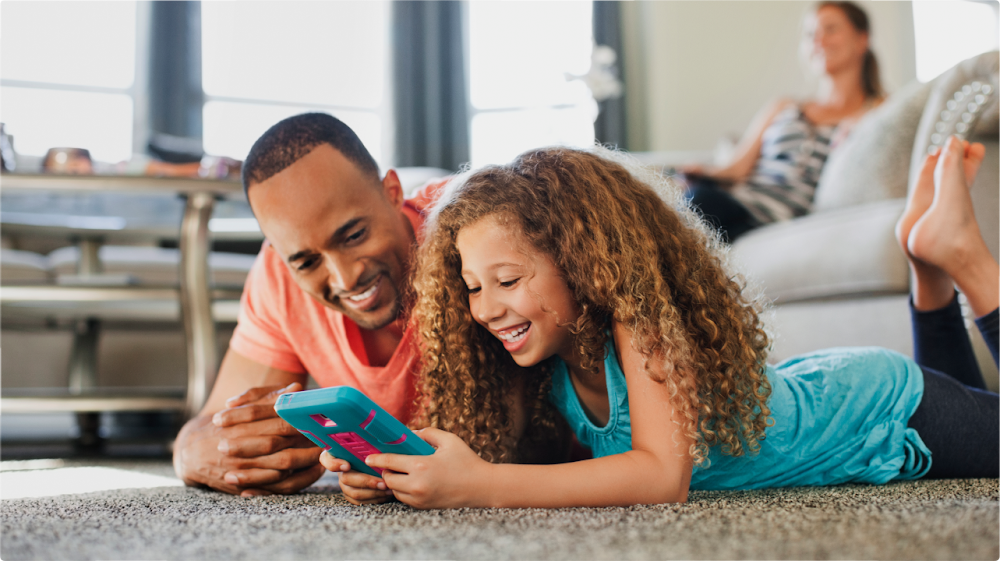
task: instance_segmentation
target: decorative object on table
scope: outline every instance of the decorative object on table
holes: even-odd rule
[[[88,175],[94,173],[93,161],[88,149],[65,147],[58,147],[49,149],[44,159],[42,168],[44,172],[48,173],[65,174]]]
[[[0,123],[0,171],[5,172],[12,172],[16,170],[17,160],[17,155],[13,148],[14,136],[7,134],[4,123]]]
[[[204,178],[216,179],[239,178],[242,167],[242,161],[223,156],[214,156],[206,155],[201,159],[198,176]]]

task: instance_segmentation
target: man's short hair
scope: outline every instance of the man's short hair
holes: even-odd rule
[[[263,182],[291,165],[309,153],[317,146],[325,143],[336,149],[365,173],[373,175],[378,180],[379,170],[377,164],[353,130],[337,118],[325,113],[306,113],[284,119],[271,127],[254,143],[242,167],[242,181],[245,192],[253,184]]]

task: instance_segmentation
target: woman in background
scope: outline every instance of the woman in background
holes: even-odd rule
[[[820,2],[805,24],[806,41],[811,40],[809,64],[824,76],[823,92],[818,99],[799,102],[789,99],[782,99],[768,105],[760,111],[741,140],[730,164],[719,168],[687,166],[680,169],[688,181],[692,202],[720,232],[725,240],[731,242],[748,231],[759,226],[804,215],[811,211],[815,190],[824,164],[831,148],[862,115],[883,101],[884,95],[880,80],[878,64],[869,45],[870,26],[867,14],[853,2]]]

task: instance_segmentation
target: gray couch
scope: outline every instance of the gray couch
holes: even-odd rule
[[[998,76],[1000,53],[990,52],[965,61],[927,84],[915,83],[893,94],[884,104],[866,116],[829,158],[818,187],[815,214],[762,228],[741,237],[732,248],[731,258],[775,305],[766,321],[775,338],[770,361],[775,362],[802,352],[835,346],[878,345],[912,355],[908,306],[909,274],[907,262],[894,237],[894,227],[923,158],[932,144],[940,144],[950,132],[963,132],[967,138],[986,145],[986,158],[972,188],[977,219],[995,259],[998,255],[1000,208],[998,169]],[[973,344],[988,384],[997,389],[997,369],[974,325],[970,325]]]

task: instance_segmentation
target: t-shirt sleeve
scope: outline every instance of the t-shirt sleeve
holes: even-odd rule
[[[451,176],[443,178],[433,179],[417,190],[412,198],[408,199],[408,203],[422,214],[426,214],[437,200],[442,194],[445,187],[454,176]]]
[[[265,242],[247,278],[241,299],[237,325],[230,342],[230,349],[250,359],[270,367],[295,373],[306,373],[305,368],[290,342],[282,318],[287,317],[285,312],[289,282],[284,273],[282,264],[269,244]]]

